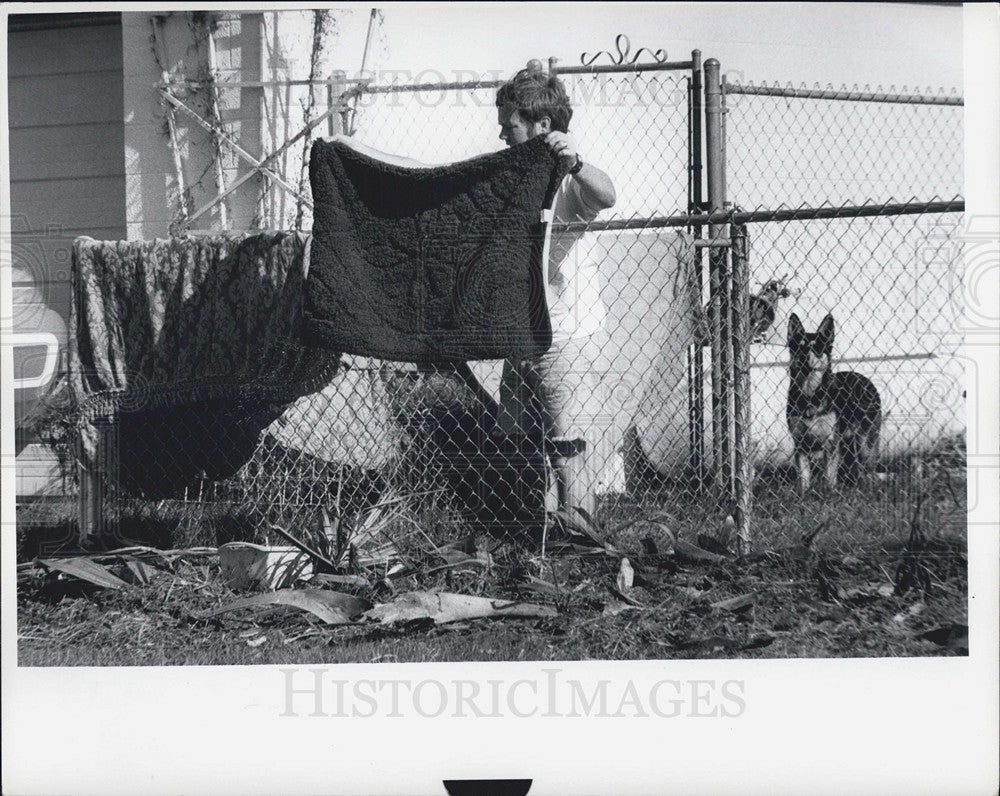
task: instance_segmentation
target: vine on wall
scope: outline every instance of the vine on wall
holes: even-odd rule
[[[171,233],[183,231],[189,224],[194,227],[207,226],[189,218],[198,204],[202,205],[225,190],[225,174],[236,165],[223,137],[230,134],[220,106],[220,93],[227,88],[214,65],[214,36],[228,18],[220,12],[171,12],[150,17],[153,32],[149,39],[153,56],[169,92],[184,103],[214,128],[202,136],[200,127],[185,119],[167,102],[162,102],[163,132],[174,159],[176,195],[171,197],[172,214]],[[325,104],[323,80],[328,59],[339,32],[338,17],[329,10],[312,10],[308,79],[311,83],[298,99],[302,125],[308,125]],[[260,172],[254,180],[259,190],[250,227],[276,226],[301,230],[310,220],[306,205],[298,198],[285,214],[285,196],[276,202],[273,181]],[[308,160],[315,131],[309,131],[302,139],[301,160],[297,164],[295,156],[268,165],[296,188],[301,196],[309,196]],[[180,13],[187,31],[182,57],[169,57],[166,51],[163,32],[168,18],[178,22]],[[292,107],[267,108],[266,92],[261,92],[266,114],[280,112],[284,118],[287,135]],[[227,209],[224,201],[210,209],[215,221],[227,226]],[[192,180],[189,175],[192,160],[197,162],[200,173]],[[281,142],[275,140],[272,129],[270,147],[277,148]],[[297,179],[284,175],[298,169]],[[210,147],[198,146],[210,140]],[[266,131],[261,127],[262,143]],[[172,29],[176,40],[176,23]]]
[[[217,103],[212,101],[217,90],[216,75],[209,66],[208,39],[218,28],[218,14],[211,12],[169,12],[150,17],[152,32],[149,39],[153,57],[163,80],[169,81],[168,91],[181,100],[214,126],[225,129]],[[174,202],[175,208],[169,230],[173,235],[186,224],[188,216],[195,210],[195,194],[221,189],[221,172],[223,165],[221,140],[216,132],[211,135],[212,151],[196,179],[189,180],[187,166],[192,150],[191,127],[180,127],[176,110],[164,100],[161,104],[163,115],[163,131],[173,155],[177,193]],[[183,15],[191,38],[184,50],[184,57],[171,62],[164,39],[166,22],[179,13]],[[214,186],[205,184],[210,172],[215,172]],[[186,151],[182,151],[181,130],[185,133]],[[188,67],[191,62],[197,64],[193,71]]]
[[[310,82],[306,98],[303,102],[303,123],[308,126],[314,115],[317,102],[317,85],[313,82],[319,78],[323,58],[337,32],[335,20],[329,10],[313,10],[313,28],[310,58],[310,65],[308,78]],[[311,129],[303,139],[303,153],[298,183],[300,197],[305,193],[308,186],[308,175],[309,153],[313,138]],[[294,229],[298,231],[302,229],[303,223],[304,206],[300,198],[296,201]]]

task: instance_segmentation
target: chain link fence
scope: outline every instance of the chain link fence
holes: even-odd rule
[[[725,114],[725,193],[750,237],[745,267],[751,312],[747,355],[750,428],[745,450],[751,461],[754,536],[764,548],[777,544],[775,529],[788,529],[791,514],[795,530],[833,529],[828,539],[842,552],[924,543],[920,534],[965,539],[965,402],[962,333],[963,132],[961,99],[953,95],[910,95],[874,90],[797,89],[763,85],[723,85]],[[803,410],[789,396],[809,375],[793,380],[789,373],[792,316],[799,319],[806,333],[816,333],[827,314],[833,318],[832,372],[856,372],[875,385],[881,404],[881,428],[867,467],[843,460],[834,478],[822,470],[836,439],[863,430],[862,396],[856,390],[808,401],[813,412],[829,411],[831,400],[846,417],[830,435],[821,428],[792,430]],[[804,451],[812,461],[812,484],[803,496],[799,459]],[[754,328],[754,309],[769,321],[767,328]]]
[[[712,234],[710,204],[701,202],[701,73],[690,63],[672,69],[561,71],[575,111],[570,127],[586,160],[613,176],[616,206],[587,225],[579,256],[599,270],[598,292],[607,317],[573,367],[584,387],[571,410],[572,435],[586,443],[577,460],[587,510],[607,529],[667,511],[676,530],[718,526],[727,513],[737,515],[742,535],[758,549],[778,547],[821,524],[835,524],[846,552],[870,542],[884,547],[910,527],[917,513],[943,528],[964,525],[964,416],[960,325],[961,305],[961,108],[959,99],[812,92],[725,85],[724,149],[723,190],[727,223]],[[325,387],[279,407],[252,444],[248,461],[227,478],[200,471],[166,496],[121,488],[113,457],[95,473],[79,473],[86,516],[121,541],[172,545],[243,540],[281,542],[280,529],[299,538],[326,537],[331,558],[390,562],[472,531],[530,537],[556,509],[549,443],[532,435],[518,443],[502,432],[500,361],[433,367],[347,356]],[[870,480],[798,494],[794,443],[785,414],[790,382],[786,331],[793,312],[814,333],[827,312],[834,317],[833,370],[853,370],[872,380],[882,401],[882,427]],[[345,119],[364,144],[431,164],[457,161],[500,148],[494,99],[499,79],[457,85],[364,87],[344,95]],[[725,301],[711,304],[710,273],[722,263],[730,282]],[[719,360],[730,370],[728,387],[713,370],[708,330],[714,323],[720,335]],[[217,436],[219,429],[203,423],[197,433]]]
[[[136,425],[126,412],[98,425],[98,453],[77,458],[83,530],[124,543],[149,542],[162,546],[242,540],[280,542],[276,526],[303,539],[336,527],[337,555],[405,555],[428,541],[459,537],[471,530],[486,530],[496,536],[537,537],[556,501],[546,441],[531,433],[516,443],[499,429],[501,361],[472,362],[469,371],[343,356],[337,373],[324,388],[285,405],[260,405],[256,414],[277,415],[259,435],[250,459],[228,478],[224,468],[191,470],[191,462],[169,461],[194,448],[165,440],[161,450],[147,450],[151,471],[170,473],[170,489],[124,470],[144,465],[132,450],[124,463],[119,456],[121,423]],[[588,161],[613,176],[619,201],[586,229],[579,257],[601,265],[600,297],[608,315],[604,328],[570,366],[586,388],[572,409],[573,430],[588,451],[580,476],[592,510],[626,492],[626,482],[635,483],[636,457],[624,454],[623,440],[636,440],[635,417],[641,411],[656,426],[664,400],[671,406],[666,447],[659,452],[675,475],[685,472],[688,456],[687,355],[698,298],[692,236],[682,230],[690,200],[689,69],[564,75],[575,113],[570,127]],[[343,119],[362,143],[430,164],[456,161],[501,148],[494,99],[499,80],[458,87],[369,86],[343,96]],[[212,405],[182,418],[185,439],[206,439],[205,449],[220,448],[220,437],[240,426],[225,409]],[[648,223],[667,210],[678,216],[669,227]],[[226,440],[238,461],[248,440]]]
[[[425,533],[436,539],[459,537],[470,529],[517,537],[535,534],[554,504],[554,486],[542,441],[532,435],[517,443],[500,431],[502,361],[473,362],[464,374],[447,365],[438,368],[344,356],[344,370],[323,392],[302,401],[282,416],[282,429],[258,451],[259,465],[239,474],[259,527],[277,520],[314,523],[323,511],[342,513],[347,505],[356,535],[390,524],[386,538],[399,548],[418,542]],[[613,271],[602,270],[601,296],[615,333],[604,330],[582,360],[572,364],[588,393],[572,409],[574,429],[589,449],[582,478],[593,497],[624,492],[626,476],[622,447],[645,375],[658,359],[665,329],[660,321],[669,308],[656,306],[666,296],[682,304],[690,294],[677,279],[692,279],[693,262],[680,271],[676,229],[644,229],[645,220],[665,211],[683,213],[688,205],[688,76],[674,72],[568,75],[563,77],[575,112],[570,127],[588,161],[614,176],[618,197],[617,205],[587,229],[583,256],[592,262],[619,264]],[[501,148],[494,95],[502,79],[458,85],[384,86],[359,90],[347,100],[354,107],[353,134],[361,143],[430,165],[458,161]],[[273,501],[274,489],[286,494],[290,466],[291,483],[312,484],[298,499]],[[686,409],[682,406],[673,459],[685,459]],[[628,222],[634,229],[600,229],[608,221]],[[269,488],[261,490],[257,473],[270,473]],[[689,341],[678,342],[681,357]],[[356,473],[345,481],[345,469]]]

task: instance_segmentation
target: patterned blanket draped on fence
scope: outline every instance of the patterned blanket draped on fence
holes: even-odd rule
[[[322,388],[337,370],[337,353],[304,347],[300,341],[302,287],[308,238],[303,234],[265,233],[242,236],[144,241],[98,241],[82,237],[75,242],[73,262],[74,302],[70,346],[70,384],[84,423],[82,439],[85,457],[93,459],[97,449],[94,417],[116,415],[121,485],[151,495],[175,494],[203,470],[211,477],[229,476],[252,454],[259,434],[294,399]]]

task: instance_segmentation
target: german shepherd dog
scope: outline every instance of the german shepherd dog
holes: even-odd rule
[[[786,412],[788,425],[793,440],[800,492],[805,492],[810,487],[813,465],[822,463],[826,484],[835,488],[843,464],[845,479],[850,474],[855,482],[862,473],[870,470],[877,451],[882,419],[880,394],[869,379],[855,372],[831,373],[831,360],[834,337],[834,318],[827,313],[816,333],[806,333],[797,315],[793,313],[789,319],[787,341],[790,352],[790,380]]]

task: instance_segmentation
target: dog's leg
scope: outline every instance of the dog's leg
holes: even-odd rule
[[[865,439],[864,451],[865,453],[865,460],[864,467],[866,480],[870,486],[874,486],[876,482],[876,478],[875,474],[879,463],[881,459],[880,450],[881,428],[881,415],[877,415],[868,434]]]
[[[796,454],[796,459],[798,470],[798,481],[800,493],[804,495],[809,490],[811,479],[811,459],[807,453],[801,452]]]
[[[855,458],[858,486],[866,488],[872,486],[875,460],[874,449],[871,443],[871,439],[866,437],[862,437],[857,440]]]
[[[826,446],[825,475],[825,480],[827,485],[831,490],[837,487],[838,476],[841,460],[841,447],[842,439],[840,435],[835,433]]]
[[[858,438],[848,435],[840,435],[837,441],[837,448],[839,452],[839,467],[835,476],[838,483],[846,487],[857,486],[859,475],[859,458],[861,454],[861,443]]]

